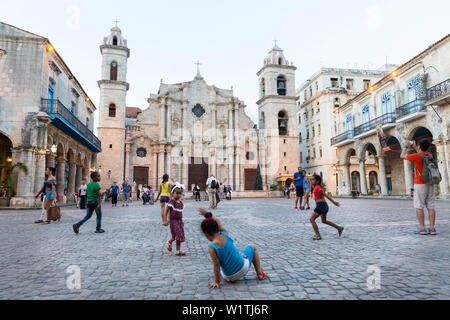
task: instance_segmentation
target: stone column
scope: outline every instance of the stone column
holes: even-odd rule
[[[171,140],[172,132],[172,120],[171,105],[169,102],[167,105],[167,134],[166,138],[169,140]]]
[[[159,186],[158,185],[158,178],[159,180],[158,173],[158,154],[156,151],[152,151],[153,159],[153,179],[151,182],[152,188],[153,188],[156,193],[157,191]]]
[[[183,155],[182,160],[183,158],[182,165],[183,168],[182,173],[182,183],[185,187],[189,189],[190,186],[187,185],[189,184],[188,177],[189,163],[190,159],[189,155],[189,151],[188,147],[183,147]]]
[[[56,157],[52,154],[51,154],[46,157],[46,168],[55,168],[55,159]]]
[[[16,193],[17,193],[16,197],[31,197],[36,194],[33,194],[35,186],[34,184],[35,168],[35,160],[34,162],[35,155],[33,149],[22,149],[21,154],[21,161],[28,169],[28,174],[27,174],[21,170],[16,169],[17,173],[17,186]]]
[[[77,165],[76,168],[76,175],[75,192],[78,192],[81,186],[82,176],[82,171],[83,169],[81,165]]]
[[[88,168],[84,167],[82,167],[82,180],[86,180],[84,181],[89,182],[89,177],[90,179],[89,175],[90,173]]]
[[[439,186],[440,188],[440,199],[450,199],[449,184],[449,171],[447,165],[450,161],[448,153],[446,151],[447,147],[445,142],[438,142],[433,144],[435,144],[437,148],[437,157],[436,161],[440,172],[442,177],[442,180]]]
[[[228,178],[228,183],[233,189],[233,191],[235,187],[234,182],[235,184],[234,175],[234,152],[233,147],[228,147],[227,150],[227,158]]]
[[[34,189],[34,193],[37,194],[41,189],[45,180],[46,158],[46,154],[47,152],[44,148],[43,150],[39,150],[35,155],[36,160],[35,167],[35,174]]]
[[[56,189],[58,194],[60,198],[61,201],[64,195],[64,185],[65,171],[66,159],[64,158],[58,158],[57,161],[56,173],[57,185]]]
[[[350,164],[345,164],[343,167],[343,181],[345,185],[343,189],[343,195],[351,195],[352,188],[351,188],[350,169]]]
[[[414,187],[414,180],[413,167],[411,162],[407,160],[404,160],[404,165],[405,185],[405,195],[409,195],[412,188],[413,189]]]
[[[130,159],[131,143],[127,142],[126,141],[125,148],[125,179],[128,180],[130,185],[135,181],[131,181],[130,172],[131,167],[130,166]]]
[[[73,200],[72,197],[73,196],[75,192],[76,182],[76,163],[75,161],[71,161],[69,164],[69,171],[67,189],[67,198],[71,200]]]
[[[361,194],[366,195],[368,194],[367,186],[366,173],[365,165],[365,161],[361,159],[359,159],[360,167],[360,174],[361,190]]]
[[[381,190],[381,195],[385,196],[388,195],[389,191],[388,190],[388,186],[386,174],[385,157],[386,156],[380,155],[382,156],[378,156],[379,170],[379,175]]]

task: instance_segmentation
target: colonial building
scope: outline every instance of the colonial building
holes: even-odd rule
[[[322,68],[306,81],[297,91],[298,101],[297,113],[299,146],[300,152],[300,164],[308,173],[321,175],[328,191],[336,195],[338,182],[336,166],[337,158],[335,149],[331,147],[331,138],[337,135],[337,117],[336,110],[348,101],[353,98],[389,73],[386,68],[392,70],[393,66],[388,65],[378,70],[344,69],[336,68]],[[374,160],[368,168],[377,171]]]
[[[339,177],[338,194],[347,195],[353,190],[368,194],[374,183],[380,183],[382,195],[408,195],[413,187],[413,167],[410,162],[400,159],[401,146],[407,141],[417,140],[428,138],[433,144],[430,151],[437,161],[443,180],[437,188],[441,198],[449,198],[450,136],[450,78],[450,34],[395,70],[337,109],[338,115],[338,132],[331,142],[338,154],[337,169]],[[375,130],[381,126],[388,137],[387,141],[392,151],[383,150]],[[375,174],[368,167],[368,160],[374,161],[379,169]],[[352,162],[352,158],[358,159],[357,165]]]
[[[57,191],[62,201],[73,201],[75,192],[81,184],[81,180],[88,178],[89,172],[96,169],[96,154],[101,151],[101,143],[93,133],[93,114],[96,108],[65,62],[47,38],[32,33],[0,22],[0,149],[2,153],[0,157],[1,165],[8,163],[23,163],[27,166],[28,174],[20,170],[13,171],[16,196],[9,201],[12,207],[29,207],[41,203],[35,201],[34,196],[42,187],[44,180],[45,167],[56,167]],[[5,179],[8,173],[3,170],[1,179]]]
[[[173,182],[182,182],[190,191],[196,183],[203,189],[209,175],[214,173],[220,182],[230,185],[237,193],[254,189],[257,167],[260,166],[265,191],[280,175],[293,173],[298,165],[298,147],[295,128],[295,67],[287,63],[281,49],[274,47],[265,61],[264,66],[258,74],[262,83],[260,104],[261,127],[259,131],[245,112],[246,104],[233,95],[233,89],[222,89],[207,83],[199,71],[193,80],[174,84],[161,83],[158,92],[149,96],[147,109],[126,108],[126,94],[128,87],[126,76],[129,48],[119,28],[115,27],[104,41],[101,50],[103,56],[102,79],[99,83],[100,89],[100,113],[99,136],[102,141],[104,151],[99,157],[103,186],[107,187],[112,183],[127,180],[138,185],[148,184],[157,190],[164,174],[168,173]]]

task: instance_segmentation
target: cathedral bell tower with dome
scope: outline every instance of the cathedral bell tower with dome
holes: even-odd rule
[[[259,111],[259,128],[264,135],[267,145],[267,154],[271,155],[267,161],[264,174],[268,179],[268,183],[275,183],[277,179],[291,176],[297,171],[299,163],[299,148],[297,132],[296,109],[296,105],[297,99],[295,91],[295,72],[297,68],[285,58],[283,51],[276,43],[265,59],[263,67],[257,74],[259,78],[259,88],[260,100],[257,102]]]
[[[126,98],[129,87],[129,83],[127,83],[127,61],[130,55],[130,51],[119,27],[117,25],[112,28],[109,36],[105,37],[100,49],[102,56],[101,79],[98,83],[100,90],[98,138],[102,141],[103,152],[98,155],[98,161],[101,166],[101,182],[103,187],[109,187],[110,183],[116,182],[119,184],[123,181],[125,172],[124,163],[125,128],[126,108]]]

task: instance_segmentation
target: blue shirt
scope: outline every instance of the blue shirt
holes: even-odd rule
[[[241,270],[244,265],[245,261],[243,257],[239,252],[235,245],[234,246],[234,241],[230,238],[228,234],[224,232],[219,232],[227,238],[227,241],[223,247],[219,248],[218,246],[211,242],[210,245],[212,247],[216,250],[220,263],[222,271],[225,276],[230,276],[235,274]]]
[[[295,186],[298,187],[303,187],[303,177],[302,173],[296,172],[294,175],[294,180],[300,178],[300,180],[295,181]]]
[[[118,193],[119,187],[117,186],[111,186],[111,188],[112,194],[117,195],[118,195]]]
[[[128,184],[123,184],[122,186],[123,188],[123,192],[128,193],[130,192],[131,186]]]

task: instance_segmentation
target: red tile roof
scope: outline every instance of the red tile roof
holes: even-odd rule
[[[136,118],[139,113],[142,113],[142,110],[140,108],[132,107],[126,107],[126,117],[135,118]]]

